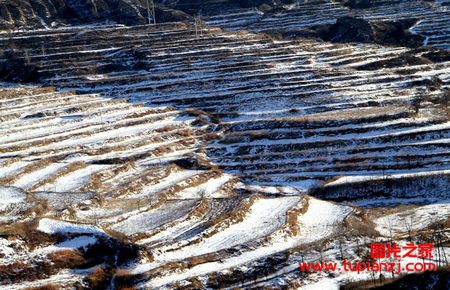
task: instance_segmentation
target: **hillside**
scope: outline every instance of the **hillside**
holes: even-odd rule
[[[434,243],[440,255],[431,260],[446,269],[450,222],[449,194],[450,180],[450,62],[447,1],[367,1],[313,1],[269,4],[264,1],[209,1],[204,6],[201,26],[195,19],[199,12],[195,2],[159,1],[156,8],[186,17],[183,21],[145,25],[145,2],[104,0],[103,17],[82,16],[77,8],[76,22],[57,9],[39,25],[32,16],[24,22],[13,21],[22,28],[0,34],[0,77],[3,82],[0,91],[0,285],[9,289],[44,289],[39,287],[98,289],[183,289],[252,288],[287,289],[315,286],[330,289],[358,281],[372,283],[369,273],[304,273],[299,270],[298,261],[333,261],[366,259],[371,242]],[[402,39],[392,45],[378,33],[382,23],[408,23],[415,18]],[[109,9],[120,2],[138,8],[129,17],[139,21],[126,23],[128,9],[114,16]],[[26,11],[24,15],[40,15],[33,0],[30,5],[12,3],[8,9]],[[365,26],[373,39],[356,40],[351,29],[357,32]],[[48,1],[41,1],[48,7],[67,7],[76,1]],[[342,35],[340,40],[314,34],[324,30]],[[362,21],[345,33],[336,26]],[[60,22],[62,27],[47,25],[50,20]],[[270,5],[272,10],[261,13],[262,5]],[[223,9],[221,15],[214,15],[215,7]]]
[[[17,29],[45,29],[75,25],[123,24],[130,25],[144,24],[148,23],[150,18],[149,12],[153,7],[148,5],[147,0],[90,0],[86,1],[72,0],[5,0],[0,3],[0,31],[9,31]],[[181,11],[172,9],[155,3],[155,12],[158,22],[181,21],[188,21],[192,18]],[[151,18],[149,22],[154,22]]]

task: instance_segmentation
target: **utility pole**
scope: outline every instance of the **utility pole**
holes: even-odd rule
[[[156,25],[156,18],[155,7],[154,0],[151,0],[152,6],[153,21],[154,23],[152,24]]]
[[[147,0],[147,10],[148,22],[149,26],[153,22],[154,25],[156,25],[156,21],[155,8],[154,1],[152,0]]]

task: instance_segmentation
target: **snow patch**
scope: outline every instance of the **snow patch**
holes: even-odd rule
[[[39,222],[37,229],[38,230],[48,234],[65,233],[80,233],[87,234],[102,235],[106,235],[104,231],[94,226],[75,224],[63,221],[55,220],[46,218],[42,218]]]
[[[19,203],[24,202],[26,198],[26,194],[20,190],[15,188],[10,187],[6,187],[0,186],[0,210],[4,210],[11,204],[15,204]]]

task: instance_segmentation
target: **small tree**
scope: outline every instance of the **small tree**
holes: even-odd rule
[[[28,49],[24,49],[24,59],[26,64],[29,65],[30,65],[31,61],[29,53],[29,50]]]
[[[412,238],[412,234],[414,222],[413,216],[412,215],[408,215],[408,216],[403,218],[403,223],[408,234],[408,238],[411,242]]]
[[[95,2],[95,0],[91,0],[92,7],[93,11],[92,9],[93,14],[95,17],[99,17],[97,6]]]

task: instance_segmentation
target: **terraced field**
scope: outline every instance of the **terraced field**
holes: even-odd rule
[[[335,287],[356,280],[371,280],[370,274],[338,273],[331,279],[327,273],[305,273],[298,270],[298,261],[329,261],[362,259],[367,253],[371,242],[437,242],[439,254],[433,261],[447,267],[450,212],[448,191],[450,180],[450,138],[449,98],[450,70],[446,38],[433,43],[437,38],[430,35],[429,46],[421,48],[354,43],[339,44],[312,39],[276,40],[265,34],[208,27],[200,30],[181,22],[151,26],[127,26],[76,27],[52,30],[18,31],[0,36],[0,47],[11,50],[13,58],[4,53],[1,61],[23,64],[35,84],[22,85],[3,83],[0,95],[0,288],[17,289],[39,287],[121,289],[129,287],[144,289],[259,288],[287,289],[308,286]],[[247,20],[227,14],[235,23],[212,17],[207,22],[230,28],[247,27],[254,31],[264,31],[265,19],[251,26]],[[277,16],[283,19],[283,27],[289,28],[291,18],[301,24],[301,8],[317,9],[305,3]],[[448,24],[432,14],[447,8],[443,1],[430,12],[439,27]],[[334,9],[318,6],[317,11],[330,11],[337,15]],[[394,19],[400,13],[394,4],[391,12]],[[404,11],[416,11],[412,5]]]
[[[32,37],[31,47],[23,47],[29,52],[30,66],[38,67],[45,83],[85,93],[96,93],[111,99],[126,99],[152,107],[173,106],[204,118],[210,132],[220,137],[203,144],[205,152],[215,165],[255,185],[293,185],[297,188],[308,188],[338,176],[380,176],[445,171],[449,168],[448,157],[449,124],[447,107],[449,72],[447,59],[438,57],[439,51],[425,52],[421,50],[371,45],[339,45],[306,40],[301,42],[289,41],[275,41],[263,36],[245,33],[239,35],[214,29],[206,31],[204,36],[196,36],[194,31],[180,27],[173,31],[153,32],[144,27],[96,29],[99,41],[86,43],[84,39],[94,37],[91,32],[67,32],[56,35],[26,35],[27,39]],[[58,47],[45,48],[46,54],[41,54],[39,48],[47,43],[59,43]],[[136,55],[142,56],[141,63],[137,63]]]
[[[308,28],[316,25],[333,24],[339,17],[354,16],[373,22],[382,21],[396,21],[410,19],[416,19],[416,24],[410,28],[413,33],[423,36],[426,45],[448,49],[450,48],[449,37],[450,33],[449,14],[449,1],[398,0],[388,1],[383,0],[361,1],[370,3],[367,7],[355,5],[359,9],[352,9],[351,5],[342,5],[344,1],[322,0],[311,0],[307,1],[297,1],[293,4],[287,5],[287,9],[283,11],[276,11],[269,13],[263,13],[259,10],[247,8],[224,11],[217,15],[208,15],[203,18],[210,26],[219,26],[223,28],[233,30],[246,29],[257,32],[274,31],[278,30],[291,31]]]

